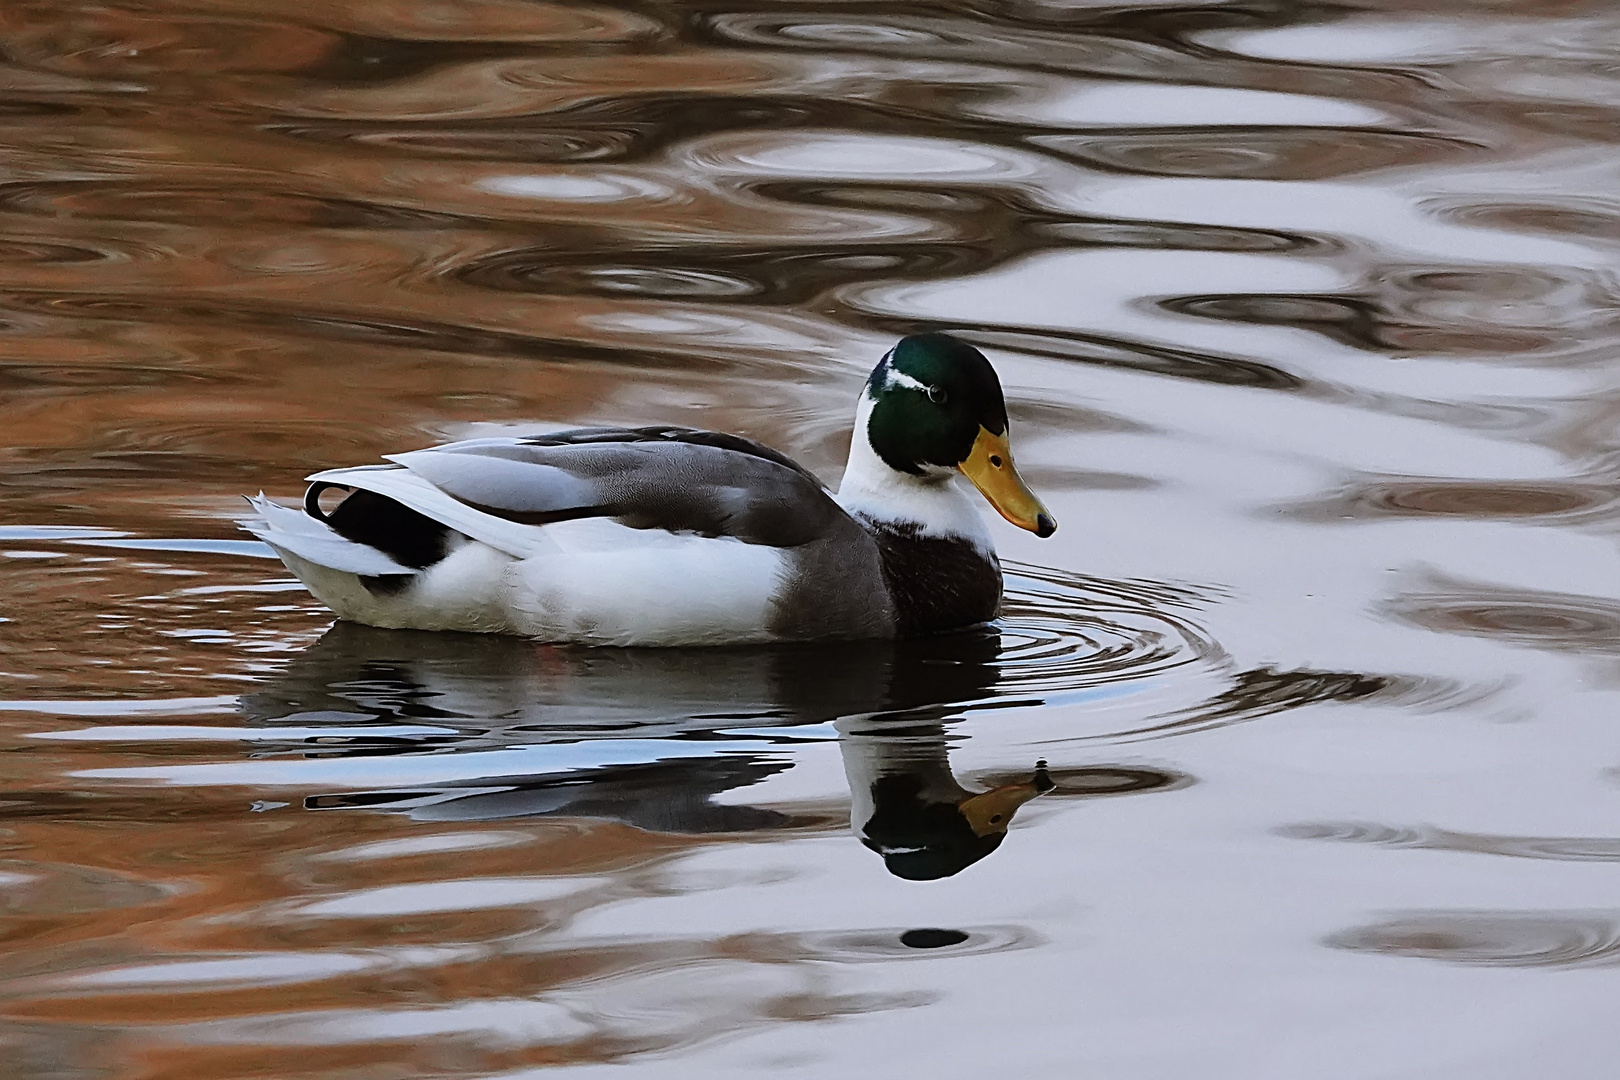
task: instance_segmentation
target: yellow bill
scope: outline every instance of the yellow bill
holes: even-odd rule
[[[1028,488],[1016,472],[1006,434],[997,435],[982,426],[968,457],[957,466],[1006,520],[1043,538],[1050,536],[1056,531],[1056,522],[1037,497]]]
[[[981,837],[994,832],[1006,832],[1014,814],[1019,807],[1044,792],[1034,781],[1007,785],[967,798],[958,804],[958,809],[967,820],[974,834]]]

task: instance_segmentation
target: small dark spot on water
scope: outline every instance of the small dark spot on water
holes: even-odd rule
[[[960,944],[968,940],[969,935],[964,931],[940,928],[916,928],[904,932],[900,936],[901,943],[909,948],[918,949],[936,949]]]

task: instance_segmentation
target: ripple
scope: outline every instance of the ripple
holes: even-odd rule
[[[356,200],[310,196],[291,192],[239,187],[174,186],[124,181],[95,181],[24,182],[0,184],[0,212],[19,213],[49,217],[68,216],[97,220],[150,222],[195,225],[203,223],[233,225],[248,221],[269,225],[298,225],[325,228],[420,228],[457,224],[461,220],[449,215],[362,202]]]
[[[492,193],[519,198],[570,203],[607,203],[671,198],[673,189],[647,178],[633,175],[573,172],[565,173],[547,173],[498,175],[479,180],[477,186]]]
[[[1043,939],[1028,928],[1015,925],[992,925],[978,927],[943,929],[878,929],[801,935],[796,940],[807,958],[836,963],[887,962],[908,959],[926,959],[938,949],[940,955],[954,957],[1026,950],[1040,945]]]
[[[513,3],[500,0],[369,0],[362,4],[333,5],[311,10],[306,17],[354,34],[392,41],[417,41],[434,44],[467,43],[598,46],[657,39],[664,31],[658,22],[646,16],[583,2],[558,3],[535,0]]]
[[[1172,714],[1150,718],[1149,722],[1121,735],[1154,738],[1226,726],[1316,704],[1360,701],[1374,698],[1398,700],[1409,706],[1457,700],[1462,694],[1460,686],[1443,680],[1361,673],[1312,670],[1277,670],[1267,666],[1231,675],[1232,685],[1197,705]]]
[[[804,302],[833,288],[874,279],[922,279],[936,275],[971,272],[987,262],[981,253],[958,245],[893,245],[874,244],[790,252],[716,252],[684,265],[589,264],[542,249],[510,251],[480,258],[453,271],[454,278],[483,288],[554,295],[632,296],[668,299],[796,304]]]
[[[1007,562],[1008,586],[1000,622],[1002,633],[997,690],[1007,697],[1038,696],[1048,704],[1060,704],[1067,695],[1102,684],[1155,676],[1184,665],[1216,662],[1221,656],[1218,646],[1186,616],[1201,597],[1196,591],[1161,583],[1107,581]]]
[[[1202,382],[1279,390],[1299,390],[1307,385],[1301,378],[1276,367],[1250,359],[1197,352],[1140,341],[1074,331],[940,323],[936,328],[950,331],[981,346],[1076,362],[1143,371]],[[913,327],[902,332],[916,332]]]
[[[636,132],[586,128],[559,130],[555,128],[533,129],[474,124],[455,128],[399,124],[285,123],[266,125],[264,130],[312,142],[350,144],[418,157],[547,163],[614,160],[626,157],[639,140]]]
[[[1576,968],[1612,966],[1620,962],[1620,925],[1611,913],[1508,913],[1479,911],[1475,912],[1425,912],[1398,916],[1382,922],[1333,934],[1323,942],[1332,948],[1443,961],[1456,964],[1501,967]]]
[[[831,130],[812,130],[786,134],[752,132],[714,136],[688,146],[685,152],[697,168],[722,174],[790,179],[847,179],[867,183],[884,181],[1017,182],[1032,180],[1039,160],[1031,155],[992,144],[913,136],[895,136]]]
[[[281,676],[242,700],[244,710],[254,724],[384,723],[396,730],[425,722],[453,725],[475,739],[495,731],[536,741],[620,735],[647,741],[693,731],[721,731],[759,724],[765,737],[777,726],[815,724],[854,714],[927,712],[930,716],[1031,698],[1054,704],[1100,686],[1161,676],[1184,666],[1210,667],[1222,654],[1190,618],[1200,599],[1196,590],[1160,583],[1106,581],[1008,562],[1005,608],[993,631],[906,642],[852,646],[763,648],[715,651],[545,649],[521,639],[386,631],[340,623]],[[841,673],[835,684],[824,678],[829,669]]]
[[[104,250],[24,238],[0,237],[0,265],[62,265],[101,261],[111,256]]]
[[[1194,783],[1194,778],[1186,774],[1162,769],[1117,765],[1089,765],[1085,766],[1048,768],[1047,775],[1055,786],[1044,794],[1042,798],[1093,798],[1149,792],[1178,790]],[[976,776],[976,780],[988,788],[1028,780],[1027,772],[1000,772]]]
[[[1398,166],[1421,164],[1470,151],[1471,145],[1426,134],[1346,128],[1223,128],[1216,132],[1147,132],[1124,134],[1046,134],[1031,136],[1026,141],[1080,163],[1109,170],[1140,175],[1290,181],[1327,179]]]
[[[143,78],[194,75],[215,76],[237,73],[289,72],[321,65],[341,42],[337,34],[292,22],[276,22],[98,6],[78,10],[66,21],[58,4],[23,2],[8,11],[7,54],[11,62],[76,76],[96,78]]]
[[[1576,862],[1620,862],[1620,838],[1592,837],[1527,837],[1458,832],[1427,826],[1395,826],[1364,822],[1343,822],[1305,823],[1280,827],[1278,835],[1296,839],[1368,844],[1401,848],[1474,853],[1531,859]]]
[[[891,15],[840,11],[833,15],[804,10],[788,12],[724,12],[698,20],[698,30],[723,44],[892,56],[912,63],[923,58],[993,62],[998,69],[1030,67],[1045,71],[1060,70],[1137,76],[1158,73],[1169,77],[1185,66],[1185,58],[1161,42],[1126,39],[1084,27],[1054,25],[1043,18],[1007,8],[992,20],[981,17],[940,17],[913,12]]]
[[[1609,653],[1620,651],[1620,603],[1595,597],[1445,582],[1441,589],[1402,597],[1386,606],[1391,615],[1418,626],[1440,632],[1498,639],[1518,644],[1563,651]]]
[[[1397,479],[1375,479],[1358,483],[1329,498],[1284,507],[1282,512],[1295,519],[1319,523],[1392,518],[1455,517],[1478,519],[1565,518],[1581,516],[1613,505],[1613,489],[1593,483],[1551,481],[1529,482]]]
[[[1620,243],[1620,204],[1600,199],[1569,199],[1558,203],[1483,203],[1437,204],[1432,211],[1440,217],[1468,226],[1568,236],[1583,240],[1596,239]]]

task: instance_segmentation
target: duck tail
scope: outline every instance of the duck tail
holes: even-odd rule
[[[238,521],[240,527],[271,546],[286,563],[289,553],[309,563],[335,570],[367,577],[389,575],[414,575],[416,570],[400,563],[375,547],[345,538],[324,521],[305,512],[286,507],[272,501],[262,493],[246,498],[255,515]]]

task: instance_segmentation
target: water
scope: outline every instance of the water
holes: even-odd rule
[[[1014,1066],[1077,1076],[1472,1080],[1610,1077],[1620,886],[1620,592],[1615,565],[1620,21],[1606,3],[763,5],[201,1],[120,6],[15,2],[0,17],[0,935],[0,1073],[9,1078],[526,1078],[634,1068],[636,1076],[977,1076]],[[753,435],[837,480],[860,379],[899,333],[951,329],[988,349],[1006,381],[1021,467],[1064,526],[1050,542],[994,525],[1011,573],[1006,617],[983,635],[894,647],[641,654],[338,627],[233,521],[247,491],[296,496],[305,473],[447,439],[567,423],[683,422]],[[999,846],[931,827],[925,798],[1051,789],[1023,803]]]

